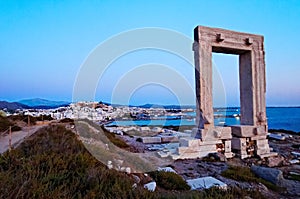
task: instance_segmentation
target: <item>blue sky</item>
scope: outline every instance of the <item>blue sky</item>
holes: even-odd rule
[[[300,72],[300,42],[298,38],[300,34],[300,1],[277,1],[273,0],[257,1],[135,1],[73,1],[17,1],[0,0],[0,100],[14,101],[26,98],[39,97],[54,100],[64,100],[71,101],[73,88],[80,67],[91,51],[99,44],[115,35],[128,30],[147,27],[157,27],[173,30],[192,38],[194,26],[200,25],[230,29],[238,31],[260,34],[265,36],[266,64],[267,70],[267,105],[272,106],[289,106],[300,105],[300,86],[299,82]],[[174,66],[193,86],[194,82],[193,70],[177,66],[187,64],[165,53],[153,50],[137,53],[117,60],[99,83],[96,95],[96,100],[111,101],[112,85],[121,76],[138,64],[149,63],[154,56],[156,62],[167,64],[171,67]],[[238,101],[237,56],[215,55],[213,60],[223,79],[228,105],[237,105]],[[173,93],[167,88],[157,85],[147,85],[138,89],[131,96],[130,103],[140,104],[147,103],[156,103],[171,104],[179,102],[175,98],[180,94]],[[193,103],[195,99],[189,99],[184,103]]]

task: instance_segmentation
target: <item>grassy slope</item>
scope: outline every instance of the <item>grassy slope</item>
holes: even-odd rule
[[[250,194],[254,199],[261,196],[257,193],[248,192],[237,189],[230,189],[227,191],[220,190],[215,188],[201,192],[195,191],[167,191],[160,188],[157,192],[151,193],[145,190],[140,185],[136,189],[132,189],[133,182],[128,175],[113,170],[109,170],[92,156],[90,154],[72,132],[61,126],[49,126],[40,130],[29,139],[21,144],[18,148],[4,154],[0,156],[0,198],[224,198],[241,198]]]
[[[9,153],[4,154],[0,159],[0,198],[13,198],[17,197],[34,198],[80,198],[84,196],[87,198],[95,196],[99,197],[118,198],[124,194],[130,197],[134,197],[140,192],[133,192],[131,188],[132,184],[131,180],[124,175],[113,170],[107,170],[105,166],[101,164],[89,154],[82,144],[75,137],[73,133],[59,126],[45,128],[36,133],[31,139],[23,143],[21,146]]]

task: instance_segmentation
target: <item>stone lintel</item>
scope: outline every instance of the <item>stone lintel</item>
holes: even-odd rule
[[[256,50],[263,50],[263,45],[264,40],[263,36],[255,34],[246,33],[228,30],[223,29],[219,28],[213,28],[201,26],[197,26],[194,30],[194,38],[195,42],[200,43],[204,43],[202,42],[208,43],[213,47],[212,52],[231,54],[235,54],[239,55],[251,50],[255,49]]]

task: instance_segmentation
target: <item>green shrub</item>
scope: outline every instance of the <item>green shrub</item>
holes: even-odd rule
[[[62,120],[61,118],[60,123],[70,123],[74,124],[74,120],[69,118],[65,118],[63,119]]]
[[[177,174],[172,172],[159,171],[155,171],[149,173],[152,178],[157,182],[158,186],[159,186],[167,190],[188,190],[191,188],[181,176]]]
[[[292,180],[300,181],[300,175],[292,174],[291,173],[288,177]]]
[[[4,117],[0,116],[0,132],[6,131],[9,127],[10,126],[11,126],[14,124],[8,120],[7,117]]]
[[[126,142],[121,139],[117,137],[116,136],[115,134],[108,132],[105,128],[101,127],[103,131],[109,140],[116,146],[122,148],[128,148],[130,147]]]
[[[246,167],[230,166],[229,168],[221,173],[222,176],[228,178],[238,181],[248,182],[261,183],[265,185],[268,188],[274,191],[280,192],[283,191],[283,188],[273,184],[273,183],[270,182],[256,176],[250,169],[251,168]]]
[[[12,128],[11,130],[13,131],[17,131],[21,130],[21,127],[17,126],[14,122],[12,122],[6,117],[4,117],[0,116],[0,132],[3,132],[9,129],[10,125]]]

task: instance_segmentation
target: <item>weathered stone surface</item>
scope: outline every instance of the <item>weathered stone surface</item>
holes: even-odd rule
[[[197,115],[198,116],[197,121],[200,129],[204,129],[214,126],[213,120],[212,97],[212,52],[221,53],[234,54],[239,55],[240,87],[241,119],[241,125],[266,126],[266,120],[265,93],[266,92],[265,71],[263,36],[238,32],[216,28],[197,26],[194,30],[194,38],[195,42],[193,46],[194,54],[195,58],[196,78]]]
[[[174,136],[161,136],[161,141],[162,143],[177,142],[179,141],[178,137]]]
[[[270,168],[258,166],[253,165],[252,167],[251,165],[251,171],[255,173],[258,176],[276,185],[280,185],[283,181],[284,180],[282,171],[279,170],[274,168]]]
[[[268,160],[268,166],[270,167],[274,167],[281,166],[283,164],[284,158],[281,156],[278,156],[274,157],[269,157]]]
[[[271,153],[266,137],[267,133],[266,106],[265,95],[266,91],[265,68],[263,36],[238,32],[216,28],[197,26],[194,30],[194,42],[193,47],[195,63],[196,107],[196,124],[197,128],[193,128],[192,137],[197,139],[179,139],[180,145],[178,152],[180,157],[193,157],[199,155],[207,154],[207,151],[216,152],[213,148],[215,144],[224,143],[224,152],[226,157],[232,157],[231,149],[237,151],[242,158],[250,157],[256,154],[262,157],[268,157]],[[234,54],[239,56],[239,79],[240,83],[241,125],[229,127],[218,127],[214,126],[214,121],[212,91],[212,52],[230,54]],[[237,139],[232,137],[232,135],[238,137]]]
[[[255,129],[256,127],[248,125],[238,125],[234,126],[231,126],[232,132],[235,136],[240,137],[251,137],[255,136],[255,131],[256,131]]]
[[[201,189],[208,189],[215,186],[223,189],[227,189],[227,185],[219,180],[210,176],[206,177],[199,178],[188,180],[186,181],[189,186],[190,186],[192,190]]]
[[[224,154],[217,152],[219,153],[211,153],[207,156],[210,157],[211,157],[218,161],[225,162],[227,161],[226,156]]]
[[[161,143],[161,137],[142,137],[142,142],[146,144]]]
[[[231,140],[227,140],[224,142],[225,146],[225,154],[226,152],[230,153],[232,148],[231,144]]]
[[[231,142],[231,148],[237,150],[241,151],[245,151],[246,149],[246,138],[238,138],[234,137]]]

